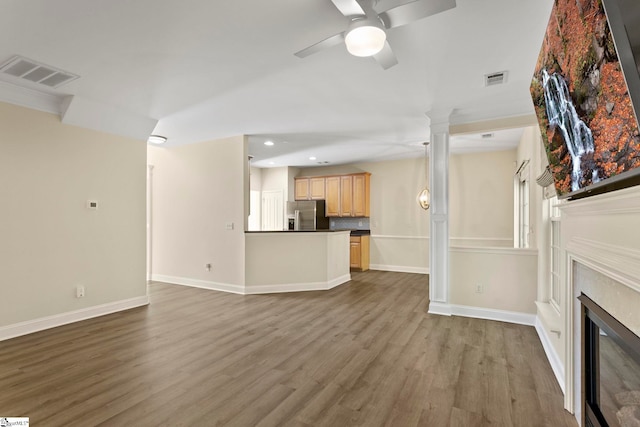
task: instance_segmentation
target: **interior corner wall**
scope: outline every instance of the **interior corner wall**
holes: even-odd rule
[[[148,162],[153,166],[152,199],[152,279],[156,280],[215,289],[240,290],[244,285],[244,226],[246,218],[246,199],[249,188],[245,136],[239,136],[223,139],[170,148],[160,147],[148,147]],[[212,264],[209,272],[206,264]]]
[[[295,177],[298,176],[300,169],[296,167],[287,167],[287,192],[285,202],[290,201],[295,201]]]
[[[146,279],[145,275],[146,239],[146,142],[62,124],[58,116],[0,102],[0,276],[0,327],[35,322],[67,315],[133,299],[146,300]],[[76,299],[76,286],[85,286],[85,297]],[[98,210],[87,209],[87,200],[98,201]]]
[[[516,150],[512,150],[459,154],[451,155],[449,163],[450,195],[450,210],[449,208],[451,245],[481,247],[513,247],[513,182],[514,164],[516,160]]]

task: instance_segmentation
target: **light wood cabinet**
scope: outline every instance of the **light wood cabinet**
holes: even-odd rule
[[[325,187],[325,177],[317,177],[309,178],[303,177],[301,178],[295,178],[295,200],[324,200],[326,196]]]
[[[315,177],[305,177],[295,178],[295,200],[326,200],[326,215],[329,217],[370,217],[370,174],[368,173]]]
[[[362,174],[353,176],[352,216],[357,217],[370,217],[370,174]]]
[[[329,217],[335,217],[340,216],[340,176],[331,176],[326,178],[326,183],[325,187],[326,191],[326,215]]]
[[[350,267],[357,270],[365,271],[369,269],[370,237],[368,236],[350,236]]]
[[[326,178],[324,177],[315,177],[313,178],[309,178],[309,198],[312,200],[324,200],[326,196],[325,186]]]
[[[353,216],[353,177],[350,175],[340,176],[340,217],[348,217]]]
[[[295,178],[295,200],[308,200],[309,196],[310,188],[310,178]]]

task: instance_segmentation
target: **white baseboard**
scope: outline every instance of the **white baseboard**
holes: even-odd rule
[[[558,383],[564,395],[565,391],[564,368],[559,356],[551,342],[545,328],[543,326],[539,317],[536,317],[535,328],[537,332],[550,365]]]
[[[429,268],[422,267],[402,266],[390,265],[374,264],[370,264],[370,270],[386,271],[395,272],[410,273],[425,274],[429,274]]]
[[[451,314],[464,317],[469,317],[482,319],[499,321],[530,326],[535,326],[536,319],[536,315],[532,314],[501,310],[477,307],[458,305],[451,305]]]
[[[292,292],[311,291],[328,290],[347,282],[351,280],[351,274],[347,274],[326,282],[299,283],[287,284],[278,284],[259,286],[245,286],[245,294],[257,294],[280,293]]]
[[[226,284],[217,282],[181,277],[152,274],[152,281],[156,281],[179,285],[187,286],[205,289],[221,291],[239,294],[245,294],[245,287],[240,285]]]
[[[430,302],[428,312],[431,314],[444,315],[448,316],[452,315],[482,319],[500,321],[509,323],[520,324],[531,326],[535,326],[537,317],[533,314],[524,313],[501,310],[476,307],[450,304],[434,302]]]
[[[451,316],[452,313],[450,304],[442,303],[441,303],[430,301],[429,304],[428,312],[429,314],[433,314],[447,316]]]
[[[324,290],[328,290],[351,280],[351,275],[347,274],[326,282],[295,283],[287,284],[276,284],[260,286],[242,286],[180,277],[160,275],[153,274],[151,280],[162,282],[205,289],[220,291],[244,295],[293,292]]]
[[[64,325],[105,315],[142,306],[149,304],[149,297],[146,295],[128,299],[85,308],[69,312],[58,314],[5,326],[0,327],[0,341]]]

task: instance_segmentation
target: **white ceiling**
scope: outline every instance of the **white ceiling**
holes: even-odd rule
[[[242,1],[166,0],[97,0],[3,0],[0,4],[0,64],[17,54],[79,75],[79,79],[48,93],[59,98],[70,95],[67,122],[127,134],[118,120],[102,120],[104,115],[127,119],[133,130],[136,119],[145,131],[167,136],[171,146],[242,134],[248,135],[255,166],[310,166],[326,160],[333,164],[399,158],[423,154],[422,143],[430,138],[428,111],[454,110],[450,122],[458,124],[533,114],[528,88],[553,0],[458,0],[456,8],[390,31],[387,37],[400,63],[383,71],[373,59],[353,57],[340,45],[300,60],[293,53],[346,28],[347,21],[329,0],[246,0]],[[484,140],[478,135],[452,137],[452,150],[484,150],[513,147],[519,139],[520,131],[501,131]],[[507,70],[507,84],[484,88],[484,74]],[[0,99],[12,101],[16,80],[1,76]],[[402,0],[380,0],[375,8],[379,11],[407,2]],[[262,145],[267,138],[277,143],[272,148]],[[60,111],[64,123],[65,106]]]

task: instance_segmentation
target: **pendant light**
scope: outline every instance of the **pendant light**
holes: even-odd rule
[[[425,147],[425,186],[423,190],[418,194],[417,198],[417,202],[422,209],[428,210],[430,206],[430,193],[427,185],[428,175],[428,159],[427,155],[429,142],[422,143]]]

